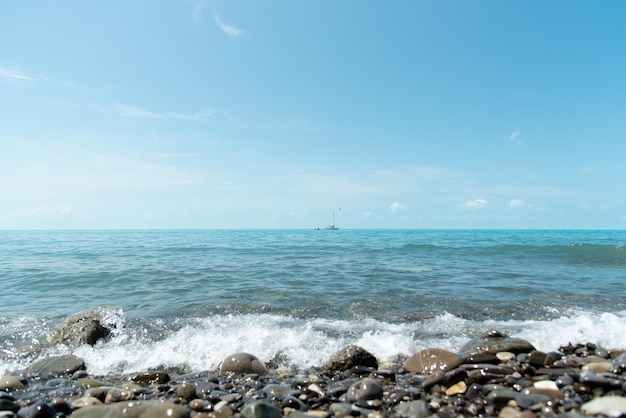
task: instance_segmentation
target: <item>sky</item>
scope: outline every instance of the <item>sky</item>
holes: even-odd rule
[[[530,0],[266,1],[210,0],[0,1],[0,229],[259,228],[322,228],[334,219],[341,228],[401,228],[626,229],[626,33],[626,1]]]

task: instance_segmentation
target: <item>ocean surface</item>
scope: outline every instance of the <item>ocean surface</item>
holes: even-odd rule
[[[471,338],[495,329],[530,341],[540,350],[551,351],[565,344],[593,342],[604,347],[626,349],[626,231],[469,230],[157,230],[95,231],[0,231],[0,374],[17,369],[43,356],[72,353],[85,359],[91,375],[134,373],[159,367],[182,366],[191,371],[214,370],[227,355],[241,351],[252,353],[264,361],[275,361],[301,369],[323,365],[331,354],[349,344],[358,344],[385,362],[429,347],[457,350]],[[108,304],[106,319],[117,326],[112,338],[93,347],[50,346],[45,335],[63,320],[79,311]]]

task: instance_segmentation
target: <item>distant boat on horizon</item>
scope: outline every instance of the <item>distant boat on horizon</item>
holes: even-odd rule
[[[333,221],[332,225],[330,225],[325,227],[325,230],[339,230],[339,227],[335,225],[335,212],[333,209]]]

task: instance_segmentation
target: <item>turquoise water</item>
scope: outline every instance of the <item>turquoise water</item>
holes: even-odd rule
[[[305,366],[320,360],[328,351],[345,343],[360,343],[385,358],[433,344],[452,350],[474,334],[495,327],[531,339],[548,349],[581,338],[626,348],[621,336],[626,326],[626,231],[339,230],[170,230],[166,231],[0,231],[0,349],[10,353],[32,344],[45,344],[45,332],[68,315],[100,305],[110,305],[112,319],[125,325],[119,337],[85,354],[102,373],[150,367],[145,353],[158,347],[161,357],[196,368],[209,368],[234,346],[244,351],[258,350],[267,357],[286,352],[295,364]],[[176,343],[190,345],[187,357],[174,355]],[[206,333],[212,333],[213,352],[204,348]],[[21,360],[6,356],[4,368],[14,367]],[[134,363],[130,351],[142,353]],[[282,343],[275,341],[275,334],[283,336]],[[603,331],[605,324],[614,328]]]

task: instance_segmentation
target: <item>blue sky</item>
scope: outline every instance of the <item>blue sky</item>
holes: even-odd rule
[[[531,0],[519,1],[484,0],[347,1],[117,1],[98,2],[44,0],[36,2],[0,1],[0,229],[63,228],[313,228],[331,223],[334,209],[341,228],[620,228],[626,227],[626,48],[626,1]]]

